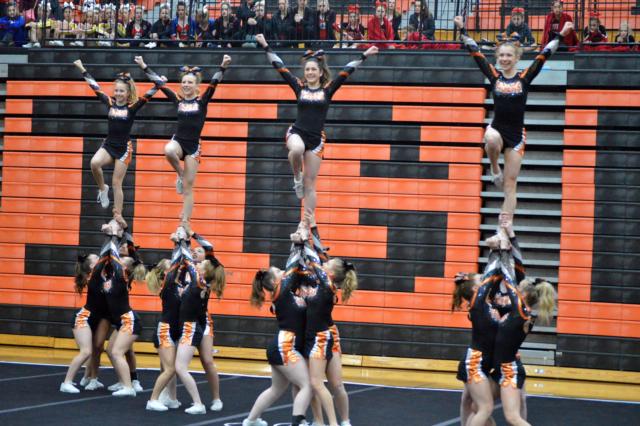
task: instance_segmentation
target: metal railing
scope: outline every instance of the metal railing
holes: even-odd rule
[[[264,33],[276,47],[341,47],[363,48],[374,43],[384,48],[459,48],[457,40],[458,34],[452,22],[454,16],[463,15],[470,35],[488,44],[515,36],[524,44],[540,44],[549,28],[553,6],[546,0],[398,0],[383,4],[368,0],[314,0],[309,2],[304,14],[296,13],[298,2],[288,5],[286,14],[279,11],[279,0],[270,0],[266,3],[248,0],[224,2],[219,0],[168,1],[165,5],[153,0],[122,1],[108,0],[100,5],[88,0],[71,8],[66,4],[46,3],[21,10],[27,19],[30,45],[55,46],[180,47],[228,48],[233,47],[256,47],[255,34]],[[637,48],[632,29],[640,24],[640,9],[636,6],[637,0],[574,0],[563,2],[563,12],[575,23],[577,48]],[[517,30],[527,26],[532,38],[527,41]],[[22,5],[29,7],[28,0],[23,0]]]

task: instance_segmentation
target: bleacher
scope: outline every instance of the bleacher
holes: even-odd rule
[[[465,312],[450,313],[451,277],[460,270],[481,270],[487,251],[478,243],[495,230],[501,196],[486,179],[487,165],[481,145],[483,126],[493,113],[482,75],[465,52],[384,53],[366,62],[337,94],[327,121],[328,144],[318,183],[318,222],[332,255],[353,259],[361,278],[361,287],[349,304],[335,307],[346,354],[456,361],[468,346],[468,322]],[[520,180],[516,226],[530,274],[559,282],[560,302],[557,321],[549,328],[538,327],[522,349],[526,363],[639,371],[640,330],[638,290],[636,276],[638,143],[633,130],[637,101],[620,102],[610,95],[625,96],[636,56],[558,55],[549,63],[533,86],[526,118],[528,144]],[[9,64],[6,76],[0,227],[0,333],[69,337],[72,312],[85,301],[74,292],[71,277],[75,255],[97,249],[103,240],[98,228],[110,213],[97,205],[89,161],[106,130],[105,111],[71,65],[79,52],[61,49],[30,50],[26,62]],[[284,264],[289,246],[288,237],[300,218],[300,204],[293,194],[283,135],[295,116],[294,96],[260,51],[231,51],[234,62],[210,105],[203,135],[204,156],[196,183],[193,228],[212,240],[229,274],[224,298],[209,302],[216,324],[216,347],[264,348],[276,325],[266,307],[259,312],[247,303],[252,275],[257,268]],[[125,216],[148,264],[168,256],[171,245],[167,235],[176,227],[181,201],[174,188],[175,178],[161,152],[175,125],[175,109],[160,93],[140,113],[133,130],[137,150],[125,180]],[[131,71],[141,93],[149,85],[133,62],[134,50],[84,49],[79,55],[108,94],[116,71]],[[219,61],[220,52],[156,50],[144,53],[145,61],[175,84],[179,64],[204,65],[207,79]],[[149,341],[158,316],[160,300],[139,283],[132,293],[133,308],[141,312],[145,330],[140,340]],[[336,70],[355,56],[355,51],[330,51],[330,63]],[[615,64],[613,71],[590,72],[598,57]],[[292,70],[299,73],[297,51],[281,54]],[[588,356],[604,351],[612,361],[597,363]],[[602,348],[591,346],[592,336],[605,343]]]

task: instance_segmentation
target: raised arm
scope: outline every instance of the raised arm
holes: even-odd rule
[[[151,99],[157,92],[160,88],[164,86],[166,82],[161,78],[154,81],[154,86],[150,89],[142,96],[137,98],[138,99],[134,104],[130,106],[130,110],[135,113]],[[137,56],[133,59],[140,67],[144,71],[148,68],[141,56]]]
[[[331,81],[327,90],[330,99],[334,94],[346,80],[356,69],[359,66],[370,56],[372,56],[378,53],[378,49],[376,46],[372,46],[364,52],[358,60],[354,60],[348,63],[338,75],[336,78]]]
[[[526,69],[521,72],[520,77],[529,85],[540,72],[547,59],[557,51],[561,39],[573,30],[573,23],[569,22],[566,22],[561,32],[556,34],[553,39],[546,44],[542,50],[536,57],[531,65]]]
[[[203,102],[208,102],[212,98],[216,88],[218,84],[222,81],[224,73],[231,62],[231,57],[228,55],[224,55],[222,62],[219,69],[213,76],[207,88],[202,97]]]
[[[178,103],[179,101],[177,94],[172,90],[166,86],[167,78],[159,75],[148,66],[145,63],[145,67],[143,69],[148,79],[153,82],[155,86],[161,90],[173,103]]]
[[[468,50],[481,71],[492,83],[496,81],[498,77],[498,72],[492,64],[488,62],[487,58],[482,54],[475,40],[467,35],[464,26],[463,20],[461,16],[456,16],[454,19],[454,23],[460,31],[460,38],[467,50]]]
[[[281,59],[276,53],[272,51],[270,47],[267,43],[263,34],[258,34],[256,37],[256,42],[258,42],[265,51],[269,61],[275,69],[279,72],[281,76],[294,91],[297,97],[303,86],[302,82],[288,70]]]
[[[101,88],[97,82],[88,72],[79,58],[73,63],[78,69],[82,74],[83,77],[88,84],[95,93],[99,100],[106,105],[110,107],[112,104],[111,98],[102,91]]]

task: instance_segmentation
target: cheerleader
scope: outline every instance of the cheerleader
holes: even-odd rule
[[[289,152],[288,157],[293,173],[295,194],[300,199],[304,199],[304,207],[306,214],[313,215],[316,205],[316,180],[321,164],[325,141],[324,125],[332,97],[345,81],[350,74],[368,57],[377,54],[378,50],[375,46],[371,47],[362,54],[360,59],[349,62],[339,74],[336,79],[332,80],[323,51],[309,51],[303,56],[304,76],[303,80],[298,79],[287,69],[281,59],[271,49],[262,34],[258,34],[255,39],[266,51],[268,59],[294,91],[297,99],[298,109],[296,121],[287,131],[286,142]]]
[[[272,373],[272,386],[261,393],[255,402],[248,417],[243,422],[243,426],[264,426],[268,424],[258,417],[285,392],[290,382],[297,390],[293,402],[292,425],[304,424],[305,413],[310,402],[312,395],[307,364],[303,356],[306,315],[306,304],[303,298],[296,294],[302,282],[313,278],[303,260],[304,248],[303,244],[292,244],[289,257],[284,271],[276,267],[258,271],[253,281],[250,301],[253,306],[260,308],[265,300],[265,292],[269,293],[272,304],[270,311],[276,315],[279,330],[267,349],[267,357]]]
[[[210,292],[213,290],[217,297],[221,297],[226,283],[223,266],[210,259],[206,259],[196,264],[193,259],[187,230],[180,226],[176,232],[176,238],[181,248],[179,253],[178,266],[165,276],[165,281],[175,280],[181,297],[178,319],[181,333],[177,346],[175,369],[177,375],[185,386],[193,401],[193,405],[184,411],[189,414],[206,414],[206,409],[201,400],[195,381],[188,371],[189,364],[197,347],[211,358],[211,349],[212,341],[202,337],[208,332],[206,322],[201,321],[206,315],[206,306],[208,302]],[[217,404],[214,395],[214,405],[222,407],[221,401]]]
[[[503,411],[508,424],[519,426],[528,426],[529,424],[525,419],[526,415],[522,405],[523,399],[523,390],[526,376],[524,367],[518,355],[518,350],[536,321],[546,326],[551,323],[556,305],[557,294],[553,286],[546,281],[539,279],[534,281],[527,279],[519,280],[518,265],[522,264],[522,259],[511,221],[506,218],[502,223],[511,243],[511,250],[505,251],[501,265],[503,281],[509,301],[508,311],[500,320],[493,353],[493,377],[500,389],[500,396],[503,406]],[[535,308],[537,315],[532,314]]]
[[[106,95],[92,76],[88,73],[81,60],[77,59],[74,63],[98,98],[102,103],[108,107],[108,134],[101,146],[91,160],[91,170],[98,187],[98,193],[97,200],[103,208],[108,208],[109,204],[108,190],[109,186],[105,184],[102,167],[113,164],[114,168],[112,181],[114,193],[114,218],[126,229],[126,224],[122,218],[123,204],[123,195],[122,184],[133,153],[133,146],[130,138],[130,134],[136,114],[158,90],[165,83],[159,79],[153,87],[141,97],[137,96],[135,83],[128,73],[119,73],[115,79],[113,97]],[[142,57],[136,55],[135,62],[143,69],[147,68]]]
[[[490,81],[494,100],[494,117],[484,134],[485,150],[491,162],[490,171],[493,183],[500,189],[504,190],[505,196],[502,211],[513,215],[516,207],[516,183],[525,149],[526,139],[526,132],[524,128],[524,116],[528,91],[533,80],[540,72],[545,62],[557,49],[562,38],[573,30],[573,23],[567,22],[561,32],[536,56],[531,66],[520,72],[515,68],[522,54],[522,48],[511,42],[502,43],[496,50],[496,56],[500,71],[493,66],[480,51],[474,40],[466,34],[462,16],[456,16],[454,22],[461,32],[461,39],[483,73]],[[498,163],[499,154],[504,150],[504,175]]]
[[[231,62],[231,56],[224,55],[219,71],[214,74],[207,88],[203,94],[199,96],[199,86],[202,79],[201,68],[184,66],[180,70],[181,89],[178,95],[170,89],[162,85],[166,78],[158,75],[148,67],[144,68],[148,78],[156,84],[161,86],[163,92],[177,107],[177,130],[165,148],[165,156],[177,174],[176,187],[177,194],[183,194],[183,209],[181,215],[183,226],[188,227],[192,212],[194,202],[193,197],[193,188],[201,156],[201,144],[200,139],[207,113],[208,104],[214,93],[217,86],[222,80],[224,73]],[[179,163],[184,160],[184,167]]]

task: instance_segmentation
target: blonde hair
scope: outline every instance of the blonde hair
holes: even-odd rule
[[[536,306],[538,312],[537,321],[543,325],[547,325],[550,324],[553,317],[553,311],[555,310],[557,302],[557,293],[553,285],[546,281],[539,279],[532,281],[526,278],[522,283],[522,291],[524,295],[526,303],[532,308]]]
[[[165,258],[160,260],[151,270],[146,273],[145,279],[148,289],[154,294],[159,294],[162,288],[165,277],[166,272],[165,272],[170,265],[170,260]]]
[[[184,72],[180,72],[179,76],[180,78],[180,82],[182,82],[183,78],[188,75],[192,75],[195,77],[196,81],[196,95],[199,95],[199,85],[201,84],[202,80],[202,72],[200,71],[196,72],[190,71],[182,71]]]
[[[333,258],[339,262],[332,264],[334,265],[332,269],[333,275],[332,279],[336,286],[340,287],[342,291],[342,299],[346,304],[353,294],[357,290],[358,282],[357,273],[353,265],[340,258]]]
[[[224,266],[220,263],[216,266],[211,260],[207,259],[203,261],[202,260],[201,264],[204,270],[204,278],[207,283],[212,283],[211,288],[218,298],[221,298],[225,288],[226,284],[226,278]]]
[[[470,302],[474,294],[474,287],[480,275],[476,273],[465,274],[458,274],[454,280],[455,287],[452,296],[452,302],[451,309],[452,311],[459,310],[462,304],[463,300],[469,301]]]
[[[128,92],[128,98],[127,100],[128,104],[132,104],[136,102],[138,99],[136,86],[134,80],[130,78],[126,80],[118,77],[115,81],[116,85],[118,83],[124,84],[127,88]]]
[[[514,53],[516,57],[518,59],[522,57],[523,51],[522,47],[518,44],[515,43],[511,41],[507,41],[505,42],[500,44],[496,49],[495,53],[496,57],[497,57],[500,51],[503,47],[511,47],[514,49]]]

